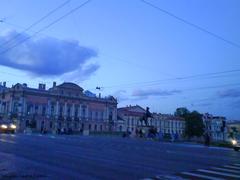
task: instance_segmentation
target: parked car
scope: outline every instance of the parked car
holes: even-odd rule
[[[235,139],[233,139],[232,142],[233,148],[235,151],[239,151],[240,149],[240,144],[239,140]]]
[[[0,133],[13,133],[11,134],[15,133],[17,126],[15,124],[11,123],[1,122],[0,125]]]

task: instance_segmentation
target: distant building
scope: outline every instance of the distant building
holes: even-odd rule
[[[226,128],[222,129],[224,124],[225,122],[226,124],[226,118],[221,116],[214,116],[210,114],[206,113],[207,114],[203,114],[203,121],[205,128],[205,132],[209,134],[210,135],[212,140],[215,141],[219,141],[226,140],[227,138],[227,130]]]
[[[181,136],[183,136],[185,129],[185,120],[183,118],[174,116],[175,115],[167,114],[161,114],[153,113],[152,125],[153,124],[156,128],[157,126],[158,131],[162,132],[164,134],[169,134],[173,135],[177,134]]]
[[[232,133],[233,133],[236,139],[237,137],[240,141],[240,121],[231,121],[227,123],[227,131],[229,136],[231,132]]]
[[[118,109],[118,118],[122,120],[123,120],[124,123],[122,123],[125,127],[122,128],[126,131],[129,131],[135,133],[137,127],[141,125],[140,121],[142,117],[146,114],[146,110],[140,106],[139,105],[133,106],[130,105],[130,106],[119,108]]]
[[[185,128],[185,120],[182,118],[177,117],[173,115],[163,114],[152,113],[152,117],[148,118],[149,126],[152,126],[156,128],[158,132],[162,132],[164,134],[177,134],[181,136],[183,135]],[[122,123],[125,127],[121,128],[130,131],[134,134],[137,128],[138,128],[142,125],[141,120],[146,113],[146,110],[140,106],[139,105],[133,106],[129,106],[121,108],[118,108],[118,117],[122,119],[124,123]]]
[[[117,100],[111,96],[104,98],[90,97],[83,93],[83,88],[73,83],[65,83],[58,85],[54,82],[52,87],[47,90],[45,84],[39,84],[39,88],[31,88],[26,85],[28,84],[17,84],[12,87],[0,92],[0,119],[10,119],[16,121],[19,131],[23,131],[29,127],[37,131],[46,130],[49,132],[55,132],[62,129],[75,131],[77,132],[85,130],[94,131],[106,131],[113,130],[117,119]]]

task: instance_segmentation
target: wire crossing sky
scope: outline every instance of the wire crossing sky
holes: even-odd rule
[[[149,106],[151,111],[163,113],[173,113],[177,107],[186,107],[192,110],[226,116],[230,119],[240,119],[240,92],[239,88],[240,76],[239,52],[240,36],[239,8],[240,4],[238,0],[221,1],[217,0],[187,1],[189,0],[177,1],[137,0],[100,1],[96,0],[89,1],[77,0],[44,0],[40,1],[26,0],[12,0],[10,4],[9,0],[2,0],[0,10],[0,81],[7,81],[8,86],[17,83],[26,83],[32,87],[37,87],[39,83],[46,83],[47,87],[51,87],[53,81],[60,83],[64,81],[69,81],[77,83],[86,90],[88,89],[96,93],[100,92],[106,96],[110,94],[116,96],[119,101],[119,106],[132,105],[138,104],[142,106]]]

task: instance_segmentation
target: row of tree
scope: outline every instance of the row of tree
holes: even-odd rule
[[[202,114],[196,111],[190,111],[186,108],[182,107],[183,108],[177,108],[175,112],[175,116],[181,117],[185,119],[186,124],[185,129],[185,136],[189,138],[194,137],[201,137],[204,133],[204,124],[202,118]]]

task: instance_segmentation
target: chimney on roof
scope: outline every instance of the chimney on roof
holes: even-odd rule
[[[46,89],[46,85],[41,83],[39,83],[39,87],[37,87],[41,90],[45,90]]]
[[[6,82],[3,82],[3,86],[6,87]]]
[[[101,98],[101,93],[99,93],[99,98]]]
[[[23,87],[27,87],[27,84],[25,83],[23,83]]]
[[[54,80],[53,85],[53,87],[56,87],[56,82]]]

